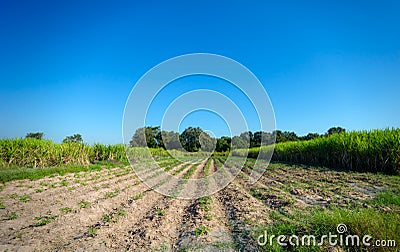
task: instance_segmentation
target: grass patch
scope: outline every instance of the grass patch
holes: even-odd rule
[[[134,200],[142,199],[143,197],[142,193],[139,193],[134,196],[131,198]]]
[[[372,244],[374,240],[395,240],[398,245],[400,241],[398,235],[400,232],[400,216],[397,212],[387,213],[371,208],[362,208],[348,209],[334,208],[326,209],[318,208],[316,209],[309,209],[308,213],[300,212],[295,212],[291,214],[273,212],[269,217],[275,221],[273,223],[262,227],[252,234],[254,240],[256,239],[266,231],[267,234],[276,236],[283,235],[289,236],[294,235],[301,237],[304,235],[314,235],[317,243],[321,241],[321,237],[330,233],[337,235],[337,226],[340,224],[345,224],[347,228],[344,237],[348,235],[358,235],[360,238],[360,245],[362,245],[362,239],[364,235],[369,235],[373,237]],[[300,246],[291,248],[291,251],[318,251],[326,249],[329,244],[325,238],[325,247],[320,247]],[[259,249],[265,251],[285,251],[282,246],[278,245],[276,239],[271,247],[268,242],[265,246],[260,246]],[[369,248],[360,246],[355,249],[355,247],[342,247],[347,251],[364,250]],[[391,248],[394,252],[396,248]]]
[[[6,207],[2,201],[2,198],[0,198],[0,209],[5,209]]]
[[[390,192],[392,191],[388,191],[386,192],[382,192],[376,195],[376,197],[372,200],[370,202],[371,204],[379,206],[400,206],[400,196],[398,193]]]
[[[9,214],[4,215],[4,218],[7,220],[13,220],[18,218],[18,217],[16,213],[17,212],[12,212]]]
[[[73,210],[73,209],[69,207],[64,207],[66,208],[60,208],[59,210],[62,214],[66,214],[72,212]]]
[[[8,197],[12,199],[14,199],[18,197],[19,196],[15,193],[11,194],[8,194]]]
[[[205,235],[211,230],[204,225],[202,223],[200,226],[195,229],[195,231],[194,231],[196,236],[200,236]]]
[[[190,164],[188,163],[183,165],[179,168],[179,169],[174,171],[172,174],[174,176],[178,174],[188,167]]]
[[[183,178],[183,179],[188,180],[194,173],[197,168],[197,166],[195,163],[185,174]]]
[[[201,209],[207,212],[210,212],[211,210],[212,198],[208,196],[204,197],[202,197],[198,199],[198,203],[199,203]]]
[[[155,212],[156,215],[160,215],[161,216],[165,215],[165,211],[161,209],[157,209]]]
[[[126,211],[124,210],[119,210],[117,213],[118,216],[126,216]]]
[[[103,220],[106,222],[110,222],[112,218],[111,217],[110,215],[106,214],[103,215]]]
[[[106,192],[105,194],[105,198],[112,198],[118,196],[119,192],[119,190],[116,190],[112,192]]]
[[[102,170],[102,167],[98,165],[81,166],[75,165],[71,165],[69,166],[56,167],[42,168],[16,168],[12,169],[0,170],[0,182],[4,183],[9,181],[26,179],[35,180],[48,176],[58,174],[62,176],[67,173],[71,173],[83,171],[97,171]],[[42,187],[43,186],[48,186],[43,183]]]
[[[60,182],[61,187],[62,186],[68,186],[69,183],[67,181],[63,180]]]
[[[79,202],[78,201],[78,206],[81,208],[87,208],[91,206],[91,203],[89,201],[85,201],[83,200]]]
[[[31,200],[31,196],[27,195],[29,194],[24,194],[23,196],[19,197],[19,200],[23,202],[27,202],[27,201]]]
[[[98,231],[98,229],[93,227],[89,227],[88,230],[88,235],[91,237],[97,236],[96,235]]]
[[[45,216],[35,217],[34,220],[38,221],[33,225],[36,227],[43,226],[49,223],[57,217],[53,215],[51,216]]]
[[[19,232],[21,233],[17,233],[14,237],[15,239],[19,239],[23,237],[22,236],[26,233],[22,232]]]

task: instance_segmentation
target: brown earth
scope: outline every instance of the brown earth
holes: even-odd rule
[[[257,251],[257,241],[250,235],[250,231],[259,225],[270,223],[269,214],[277,210],[291,211],[292,208],[301,209],[315,205],[324,207],[330,205],[346,206],[371,197],[388,185],[383,182],[361,173],[347,173],[302,167],[293,167],[275,164],[270,167],[259,181],[252,185],[247,183],[251,165],[246,164],[241,173],[224,189],[208,197],[191,200],[186,200],[162,195],[150,189],[136,176],[131,167],[105,168],[100,171],[73,173],[62,176],[48,177],[34,181],[26,180],[7,182],[0,192],[0,197],[5,208],[0,210],[0,251],[94,251],[148,251],[155,250],[234,251],[238,250]],[[207,159],[199,164],[190,164],[174,176],[182,178],[193,166],[197,168],[190,178],[193,179],[205,177],[204,170],[207,164]],[[147,180],[155,178],[159,182],[168,182],[157,178],[157,168],[147,172],[141,168]],[[216,161],[212,160],[208,174],[212,174],[221,168]],[[180,169],[180,165],[170,170],[170,174]],[[203,190],[200,188],[193,188],[190,190]]]

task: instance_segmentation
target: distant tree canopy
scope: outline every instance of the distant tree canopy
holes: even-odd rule
[[[345,132],[345,129],[341,127],[333,127],[329,129],[327,133],[328,135],[332,135],[332,134]]]
[[[195,127],[190,127],[186,129],[180,135],[180,142],[182,143],[182,147],[186,150],[190,152],[196,152],[200,150],[205,151],[211,151],[215,150],[216,140],[212,138],[205,132],[200,128],[199,127],[193,128]]]
[[[317,133],[309,133],[304,136],[298,136],[295,132],[276,130],[272,132],[268,132],[258,131],[254,133],[250,131],[241,133],[239,136],[227,137],[229,136],[223,136],[219,138],[213,138],[199,127],[187,127],[181,134],[171,131],[161,131],[159,126],[146,126],[136,130],[129,144],[134,147],[147,147],[154,148],[158,147],[166,149],[184,149],[189,152],[206,151],[211,151],[224,152],[229,151],[234,148],[238,149],[251,147],[259,147],[262,145],[268,145],[282,142],[311,140],[317,138],[331,135],[337,133],[345,132],[345,129],[340,127],[331,127],[326,134],[321,135]]]
[[[67,136],[63,141],[63,143],[75,142],[76,143],[83,143],[83,139],[81,135],[82,134],[75,134],[71,136]]]
[[[225,152],[230,150],[231,148],[231,138],[226,136],[222,136],[222,137],[217,139],[216,144],[216,151],[221,152]]]
[[[161,138],[160,133],[160,126],[154,127],[147,126],[147,127],[140,128],[135,131],[135,133],[130,142],[130,145],[136,147],[144,147],[148,146],[150,148],[163,147],[162,143],[161,143],[156,140]]]
[[[35,138],[39,140],[41,140],[43,138],[44,134],[43,132],[38,132],[34,133],[28,133],[26,136],[26,138]]]

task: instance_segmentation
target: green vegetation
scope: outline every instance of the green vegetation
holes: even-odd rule
[[[126,211],[124,210],[119,210],[117,213],[118,216],[126,216]]]
[[[27,195],[29,194],[24,194],[23,196],[19,197],[19,200],[23,202],[27,202],[27,201],[31,200],[31,196]]]
[[[196,165],[192,165],[192,167],[184,174],[183,179],[187,180],[193,175],[197,168],[197,167]]]
[[[2,201],[2,198],[0,198],[0,209],[5,209],[6,207]]]
[[[73,209],[69,207],[64,207],[66,208],[61,208],[59,209],[62,214],[64,214],[69,213],[73,211]]]
[[[400,129],[388,129],[381,130],[335,133],[327,137],[316,138],[308,141],[299,141],[280,143],[276,144],[273,151],[272,160],[302,164],[320,166],[365,172],[380,172],[388,174],[400,174]],[[253,148],[249,150],[248,157],[256,157],[259,153],[262,158],[272,154],[272,146],[266,146],[262,148]],[[231,155],[243,156],[246,150],[233,150]]]
[[[78,206],[81,208],[87,208],[91,206],[91,203],[87,201],[81,200],[83,201],[78,202]]]
[[[198,203],[199,203],[201,209],[207,212],[210,212],[211,210],[212,198],[208,196],[204,197],[202,197],[198,199]]]
[[[376,195],[376,196],[370,203],[377,206],[395,206],[400,207],[400,196],[398,192],[396,193],[389,191],[385,191],[387,192],[382,192]]]
[[[38,221],[33,225],[36,227],[43,226],[49,223],[57,217],[53,215],[51,216],[45,216],[35,217],[34,220]]]
[[[18,218],[17,214],[15,213],[17,212],[12,212],[9,214],[4,215],[5,219],[8,220],[13,220]]]
[[[142,193],[139,193],[134,196],[131,198],[134,200],[142,199],[143,195]]]
[[[105,198],[112,198],[118,196],[119,192],[119,190],[117,190],[110,192],[106,192],[105,194]]]
[[[83,139],[81,135],[79,134],[75,134],[71,136],[67,136],[63,141],[63,143],[73,142],[78,143],[83,143]]]
[[[201,236],[206,234],[211,230],[204,225],[202,223],[200,226],[195,229],[195,231],[194,231],[196,236]]]
[[[43,132],[37,132],[35,133],[28,133],[26,136],[26,138],[31,138],[41,140],[43,138],[44,134]]]
[[[97,161],[111,160],[121,162],[127,162],[126,158],[124,145],[109,145],[95,144],[92,146],[85,144],[74,142],[66,142],[59,144],[53,142],[49,140],[42,140],[30,137],[25,139],[4,139],[0,140],[0,167],[6,168],[13,167],[25,167],[29,168],[62,166],[69,165],[87,165],[95,163]]]
[[[94,227],[89,227],[88,230],[88,235],[91,237],[93,237],[97,234],[98,230],[98,229]]]
[[[275,221],[272,225],[263,226],[253,232],[253,237],[256,238],[265,231],[270,235],[274,235],[278,236],[283,234],[287,236],[294,235],[300,237],[304,235],[315,235],[317,243],[321,240],[322,235],[337,234],[337,226],[340,224],[345,224],[347,228],[345,235],[357,235],[362,238],[365,235],[371,235],[375,241],[376,239],[385,240],[396,240],[396,245],[400,242],[399,237],[394,234],[400,234],[400,215],[393,213],[387,213],[370,208],[357,208],[353,209],[331,208],[328,209],[319,208],[311,209],[307,213],[301,212],[295,212],[291,214],[273,212],[270,217]],[[275,242],[272,246],[266,245],[259,248],[265,251],[284,251],[282,247]],[[299,246],[293,249],[293,251],[307,251],[312,248],[315,251],[320,251],[320,247]]]
[[[157,209],[155,212],[156,215],[161,215],[161,216],[165,214],[165,211],[161,209]]]
[[[15,193],[11,194],[8,194],[8,197],[12,199],[14,199],[18,197],[19,196]]]
[[[12,168],[4,169],[0,170],[0,182],[4,183],[9,181],[25,179],[36,180],[48,176],[56,174],[63,175],[66,173],[70,173],[84,171],[97,171],[102,169],[102,167],[98,165],[80,166],[82,165],[69,165],[67,166],[54,167],[42,168]],[[41,186],[49,186],[42,183]]]
[[[106,222],[110,222],[112,218],[111,217],[110,215],[106,214],[103,215],[103,220]]]

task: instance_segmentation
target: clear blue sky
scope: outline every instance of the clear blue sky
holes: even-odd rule
[[[301,135],[311,132],[325,132],[330,126],[340,126],[353,130],[393,127],[400,127],[400,1],[296,1],[185,1],[179,2],[159,1],[0,1],[0,138],[24,137],[27,132],[43,131],[46,138],[59,142],[67,135],[81,133],[86,142],[122,143],[121,131],[123,111],[127,97],[137,80],[153,66],[169,58],[187,53],[204,52],[223,55],[243,63],[260,79],[268,93],[275,111],[277,128],[296,132]],[[200,113],[197,118],[194,114],[185,119],[185,123],[190,124],[206,116]],[[209,115],[209,122],[215,121],[215,125],[221,124],[215,115]]]

